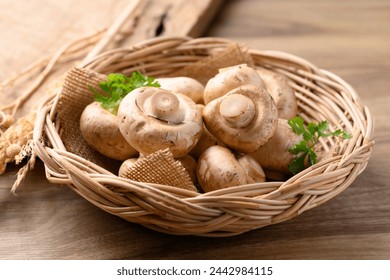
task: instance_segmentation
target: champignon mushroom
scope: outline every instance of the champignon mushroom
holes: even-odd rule
[[[247,154],[242,154],[237,156],[236,156],[239,164],[243,169],[245,172],[248,184],[262,182],[264,182],[266,177],[263,169],[261,166],[254,158]]]
[[[93,102],[85,107],[81,115],[80,120],[80,130],[83,137],[87,144],[102,154],[113,159],[120,160],[124,160],[137,155],[138,151],[129,144],[123,136],[118,127],[118,117],[101,107],[100,103],[96,102]]]
[[[195,146],[202,133],[203,122],[201,114],[196,105],[189,97],[181,94],[176,94],[160,88],[150,87],[144,87],[133,90],[122,101],[118,110],[119,128],[127,141],[143,155],[147,155],[159,150],[169,148],[175,158],[183,157]]]
[[[195,103],[200,104],[204,103],[203,98],[204,90],[204,86],[198,81],[192,78],[188,77],[170,77],[168,78],[158,78],[155,80],[159,83],[161,88],[168,90],[175,93],[180,93],[185,95],[191,98]]]
[[[249,154],[251,156],[265,169],[275,172],[280,172],[284,174],[291,174],[288,167],[293,159],[294,155],[288,151],[292,146],[298,143],[302,140],[302,136],[295,134],[285,119],[278,119],[278,128],[275,132],[272,138],[264,145],[257,150]]]
[[[216,145],[218,146],[213,146],[204,151],[198,160],[197,169],[197,175],[198,181],[204,192],[208,192],[219,189],[235,186],[253,183],[264,182],[265,180],[265,176],[261,167],[254,159],[247,155],[235,155],[228,148]]]
[[[289,85],[286,77],[278,73],[269,70],[264,68],[260,68],[256,70],[265,84],[267,89],[273,98],[278,110],[278,117],[285,119],[290,119],[296,116],[298,110],[296,97],[293,90]]]
[[[205,87],[204,94],[204,100],[206,105],[213,100],[220,97],[224,95],[235,88],[244,85],[251,84],[257,86],[261,88],[266,87],[258,74],[254,68],[249,67],[245,64],[220,69],[218,74],[216,75],[208,81]]]
[[[267,142],[273,135],[277,127],[277,110],[272,98],[266,90],[253,85],[244,85],[232,90],[225,95],[214,100],[206,105],[203,111],[203,118],[206,126],[213,136],[226,145],[239,152],[246,153],[254,151]]]

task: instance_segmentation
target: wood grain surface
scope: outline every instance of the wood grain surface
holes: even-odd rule
[[[389,81],[390,65],[390,2],[385,0],[350,0],[346,1],[326,0],[315,1],[305,0],[288,1],[254,0],[236,1],[226,1],[204,35],[225,37],[247,43],[251,48],[280,50],[300,56],[323,68],[333,72],[347,81],[357,90],[363,101],[373,112],[375,119],[375,146],[367,168],[346,191],[325,204],[309,211],[292,220],[229,238],[205,238],[189,236],[174,236],[158,233],[108,214],[89,203],[65,186],[50,185],[45,178],[43,165],[40,161],[14,196],[9,191],[15,179],[16,168],[11,166],[0,178],[0,259],[390,259],[390,109]],[[125,0],[111,1],[40,0],[22,1],[0,0],[0,81],[42,56],[51,54],[67,41],[96,30],[111,23],[126,4]]]

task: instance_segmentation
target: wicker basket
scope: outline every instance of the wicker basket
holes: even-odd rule
[[[52,98],[40,109],[34,132],[34,142],[37,154],[44,163],[48,180],[57,184],[66,184],[77,193],[101,209],[131,222],[138,223],[155,230],[170,234],[216,236],[230,236],[288,220],[331,199],[350,186],[356,177],[365,169],[372,149],[373,123],[370,112],[361,102],[359,97],[351,86],[337,76],[327,71],[320,69],[301,58],[283,52],[248,50],[256,68],[261,66],[283,74],[288,77],[298,99],[299,113],[306,121],[320,121],[326,119],[332,128],[342,128],[353,134],[352,139],[340,141],[330,138],[320,143],[327,156],[315,165],[283,182],[269,182],[232,187],[207,193],[198,193],[170,186],[141,183],[118,177],[102,167],[66,150],[61,139],[61,125],[57,122],[56,113],[59,98]],[[217,38],[202,38],[198,39],[170,37],[150,40],[130,48],[116,49],[105,53],[83,66],[101,73],[118,72],[128,74],[134,70],[138,70],[150,76],[167,76],[181,68],[192,64],[231,45],[233,41]]]

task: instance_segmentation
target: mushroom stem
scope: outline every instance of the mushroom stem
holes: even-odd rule
[[[150,115],[159,119],[167,122],[176,124],[180,123],[184,120],[184,116],[180,109],[179,104],[180,104],[179,100],[176,95],[170,92],[164,91],[158,91],[152,95],[150,99],[150,103],[148,109],[151,112],[148,112]]]
[[[224,119],[235,127],[239,128],[243,128],[248,126],[253,120],[256,114],[256,109],[254,104],[252,100],[244,95],[238,94],[234,94],[226,97],[220,104],[219,111],[221,115]]]

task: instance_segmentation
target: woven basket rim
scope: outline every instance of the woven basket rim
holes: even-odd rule
[[[169,186],[142,183],[120,178],[97,165],[67,151],[62,143],[56,122],[56,111],[60,93],[56,96],[48,98],[39,110],[33,136],[36,153],[44,163],[48,181],[57,184],[65,184],[87,200],[103,210],[132,222],[138,223],[155,230],[171,234],[218,236],[228,236],[240,234],[247,231],[289,220],[306,211],[322,204],[345,190],[366,167],[373,145],[373,120],[369,109],[362,104],[359,96],[351,85],[333,73],[319,68],[303,58],[282,51],[249,49],[256,67],[261,66],[283,74],[288,77],[300,102],[304,119],[308,120],[329,114],[331,124],[343,127],[352,132],[353,138],[340,144],[332,142],[327,146],[335,155],[324,160],[283,182],[269,182],[233,187],[206,193],[198,193]],[[85,63],[82,67],[90,69],[102,69],[115,66],[118,61],[131,64],[130,60],[137,56],[141,59],[152,54],[164,55],[167,50],[174,51],[179,55],[224,48],[230,43],[239,43],[229,39],[212,37],[194,39],[187,37],[160,37],[145,41],[131,47],[114,49],[104,53]],[[331,113],[320,113],[314,110],[328,107],[336,111]],[[149,66],[140,64],[133,66],[147,73]]]

